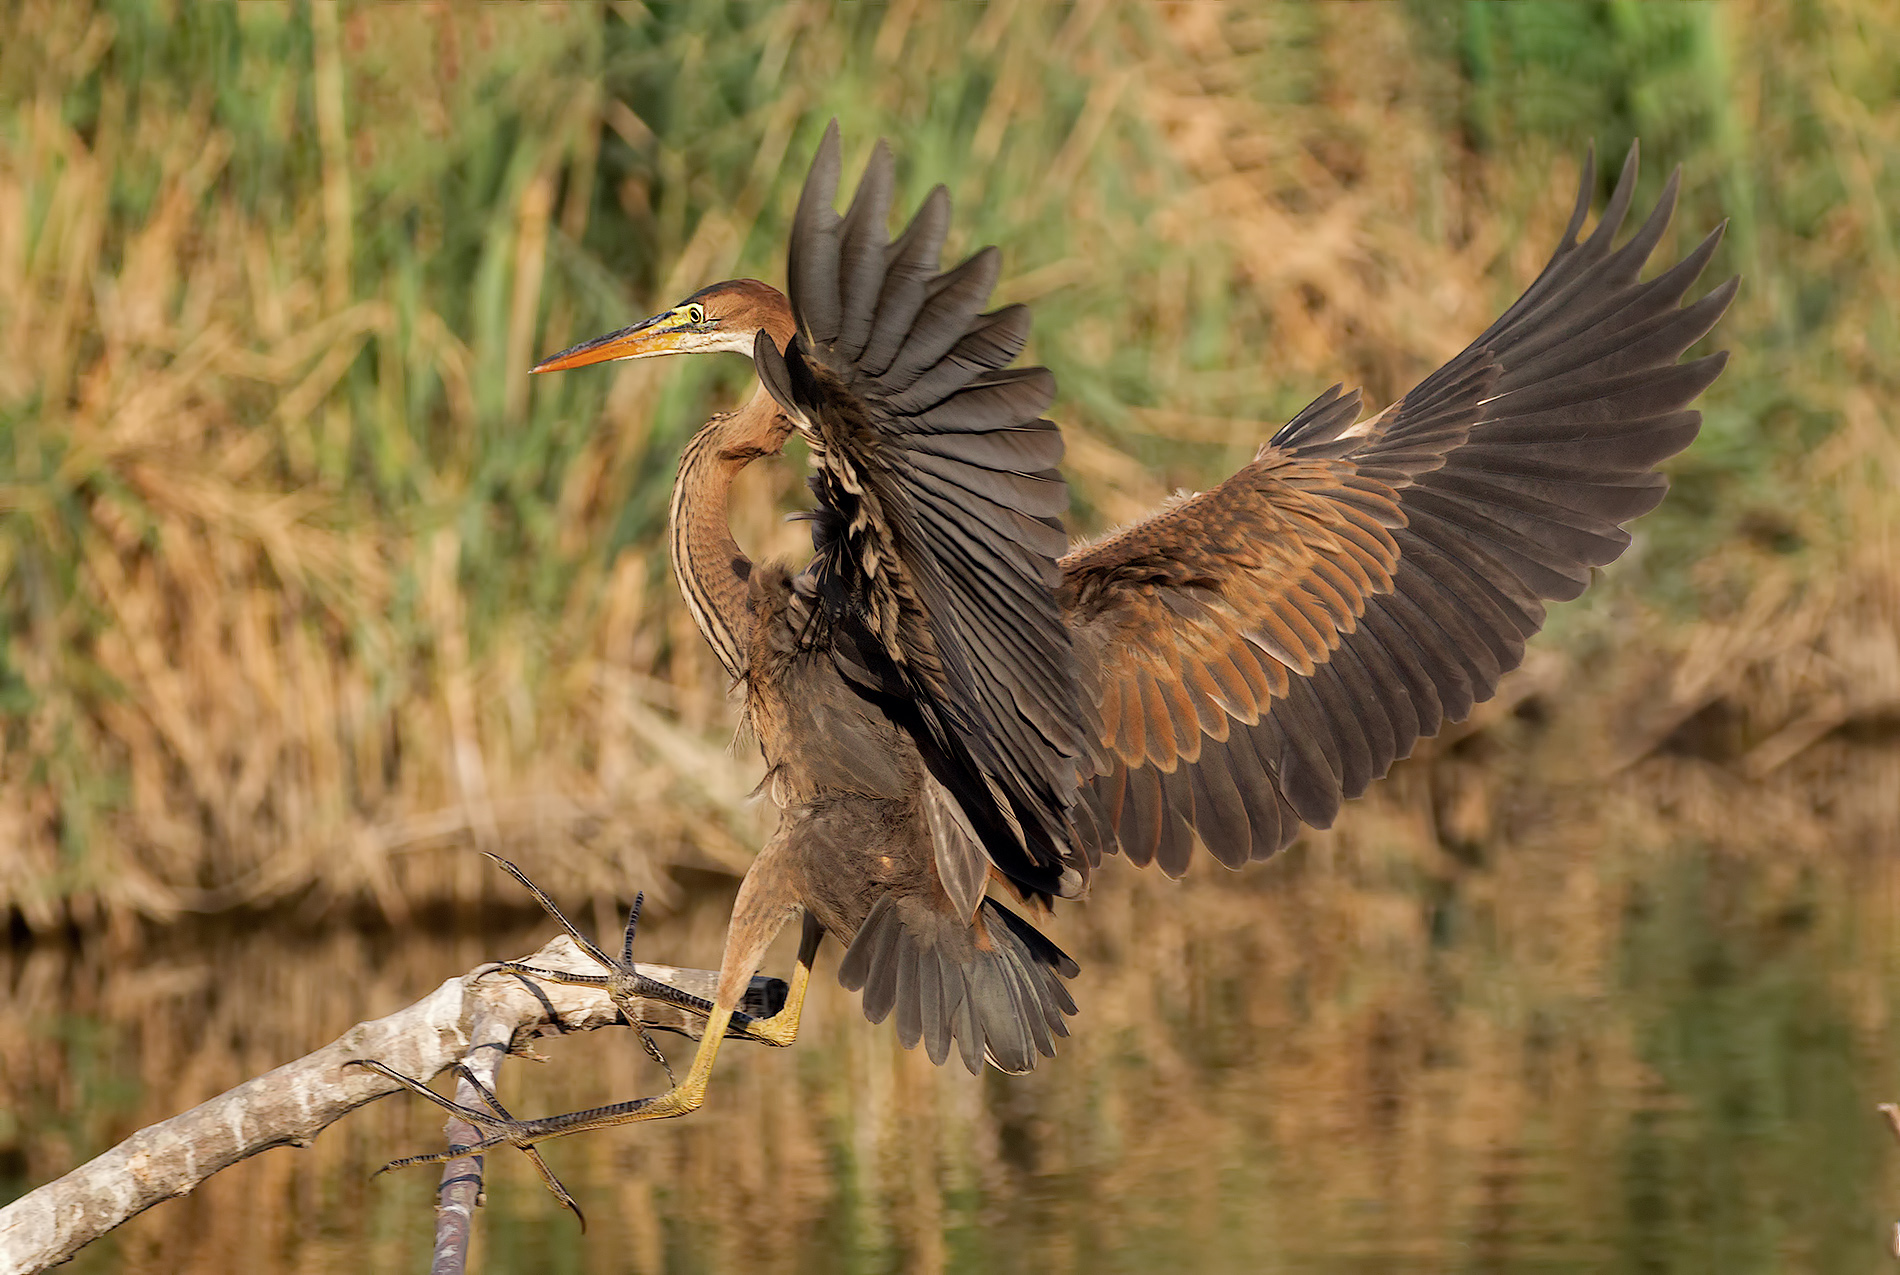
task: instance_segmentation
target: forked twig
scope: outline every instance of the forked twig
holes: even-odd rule
[[[430,1275],[465,1275],[474,1229],[473,1213],[484,1201],[483,1158],[478,1154],[453,1158],[444,1164],[438,1193],[436,1228]],[[458,1100],[469,1101],[485,1096],[492,1100],[492,1084],[513,1037],[512,1025],[493,1015],[479,1018],[471,1032],[471,1048],[466,1056],[475,1062],[456,1062]],[[471,1145],[479,1137],[478,1131],[454,1115],[445,1124],[444,1134],[451,1146]]]

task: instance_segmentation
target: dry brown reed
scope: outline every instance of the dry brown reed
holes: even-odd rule
[[[277,224],[243,211],[223,169],[231,147],[196,111],[102,106],[98,133],[84,140],[62,119],[60,91],[97,56],[111,24],[101,14],[15,117],[0,169],[0,279],[6,401],[25,414],[3,503],[14,521],[4,568],[42,603],[13,645],[29,695],[0,760],[0,899],[34,928],[120,912],[157,916],[270,903],[317,884],[331,897],[372,897],[392,917],[433,894],[480,898],[487,876],[459,855],[436,859],[414,876],[414,850],[457,844],[543,843],[601,892],[638,880],[663,889],[662,863],[737,868],[756,828],[744,770],[708,732],[709,703],[684,725],[649,706],[672,697],[645,684],[640,630],[664,619],[639,555],[629,554],[546,635],[513,624],[478,653],[471,639],[461,541],[454,526],[425,527],[380,515],[328,473],[357,423],[338,383],[366,355],[397,374],[388,406],[400,415],[402,374],[440,377],[455,434],[476,432],[471,351],[436,314],[402,320],[391,297],[352,295],[348,173],[330,7],[317,6],[317,103],[323,143],[323,199]],[[526,181],[514,220],[506,402],[521,405],[547,233],[549,181]],[[127,147],[159,158],[149,216],[108,246],[114,156]],[[527,685],[522,647],[547,644],[564,656],[549,686]],[[75,826],[80,795],[101,785],[119,788],[100,827]],[[74,19],[45,5],[30,16],[55,52]],[[454,489],[456,458],[427,463],[425,480]],[[586,553],[604,516],[595,508],[569,539]],[[416,19],[386,11],[374,19],[402,30]],[[412,627],[394,592],[414,588]],[[400,442],[410,431],[386,419],[376,427]],[[55,472],[38,472],[36,451],[59,457]]]
[[[629,507],[650,507],[693,403],[674,368],[636,365],[617,376],[595,427],[571,428],[522,372],[594,310],[575,280],[613,144],[651,159],[655,176],[622,176],[612,199],[650,241],[643,269],[656,302],[739,268],[774,269],[769,243],[811,124],[851,91],[862,129],[912,133],[919,180],[948,179],[980,232],[1012,245],[1003,296],[1038,304],[1037,354],[1059,369],[1081,517],[1092,526],[1138,516],[1178,483],[1205,483],[1248,454],[1270,421],[1334,378],[1388,398],[1475,333],[1537,266],[1567,208],[1575,151],[1531,138],[1498,160],[1474,153],[1447,119],[1458,78],[1397,8],[1235,10],[1193,5],[995,6],[937,19],[903,4],[851,24],[812,4],[778,7],[758,23],[746,160],[725,177],[705,171],[693,136],[657,132],[597,74],[600,14],[314,7],[308,63],[317,159],[305,200],[253,199],[202,92],[104,77],[93,125],[75,128],[67,100],[126,34],[105,10],[29,3],[0,65],[15,93],[0,148],[0,397],[15,452],[0,488],[0,573],[8,582],[6,745],[0,756],[0,903],[32,927],[312,900],[371,900],[392,918],[424,900],[490,898],[499,887],[467,845],[511,847],[564,895],[666,890],[668,865],[738,871],[761,831],[749,753],[728,748],[725,691],[651,545],[623,537]],[[1557,779],[1617,776],[1660,754],[1713,765],[1743,783],[1784,770],[1822,740],[1887,731],[1900,705],[1893,552],[1894,390],[1865,334],[1894,331],[1894,272],[1875,268],[1780,365],[1812,415],[1843,422],[1796,464],[1807,504],[1771,507],[1767,531],[1709,552],[1690,574],[1693,623],[1617,583],[1569,613],[1499,708],[1433,750],[1419,811],[1449,844],[1476,845],[1504,818],[1495,803],[1534,764]],[[1791,262],[1892,261],[1881,164],[1900,151],[1893,111],[1868,108],[1872,56],[1823,48],[1775,5],[1730,8],[1715,30],[1740,97],[1726,132],[1789,154],[1770,74],[1797,86],[1841,154],[1848,198],[1822,234],[1792,235],[1751,212],[1740,249],[1751,275],[1726,343],[1778,331]],[[523,92],[525,129],[485,219],[479,305],[435,309],[400,268],[375,276],[362,265],[390,163],[429,163],[501,70],[558,66]],[[796,552],[796,474],[780,466],[746,477],[738,532],[760,552]],[[1570,744],[1486,779],[1468,759],[1530,702]],[[527,418],[570,439],[548,468],[546,508],[509,505],[508,441]],[[987,78],[975,121],[946,130],[925,85],[958,81],[975,65]],[[498,557],[496,524],[543,518],[534,559]],[[455,209],[423,202],[415,211],[418,262]],[[863,73],[861,43],[911,68],[902,79]],[[1750,403],[1719,397],[1710,403],[1727,438]],[[1647,539],[1617,578],[1653,581]],[[119,175],[135,166],[151,180],[131,206]],[[1794,356],[1819,344],[1830,366],[1802,373]]]
[[[775,272],[773,234],[816,120],[843,108],[855,146],[888,131],[923,181],[948,181],[967,230],[1007,246],[1005,297],[1037,306],[1036,354],[1058,368],[1082,519],[1118,522],[1241,461],[1273,420],[1341,377],[1386,398],[1452,351],[1533,273],[1567,210],[1577,146],[1541,135],[1479,151],[1461,131],[1458,76],[1399,8],[1111,4],[888,7],[845,22],[821,4],[771,6],[752,27],[763,103],[730,133],[636,111],[589,59],[603,20],[494,8],[314,8],[309,60],[317,175],[286,205],[253,201],[203,98],[105,82],[95,127],[74,127],[67,98],[124,34],[106,12],[42,2],[18,7],[0,58],[0,340],[0,600],[19,621],[0,662],[0,902],[34,929],[309,899],[371,902],[388,913],[502,889],[470,845],[510,846],[565,901],[667,888],[669,866],[740,871],[760,833],[750,756],[728,748],[725,691],[651,546],[624,533],[709,391],[682,368],[629,366],[552,464],[539,559],[498,557],[494,525],[517,510],[492,471],[511,440],[576,410],[520,370],[607,313],[585,267],[610,204],[640,243],[635,309],[735,271]],[[1011,1085],[929,1068],[823,978],[797,1051],[734,1053],[695,1120],[559,1145],[552,1153],[605,1229],[574,1264],[657,1272],[684,1241],[703,1270],[794,1269],[814,1249],[947,1270],[991,1235],[1027,1269],[1100,1270],[1104,1253],[1167,1255],[1164,1234],[1223,1235],[1222,1202],[1244,1197],[1272,1246],[1212,1255],[1208,1270],[1355,1252],[1368,1265],[1484,1264],[1527,1248],[1598,1270],[1621,1209],[1630,1112],[1665,1123],[1685,1110],[1646,1034],[1670,1006],[1628,969],[1630,914],[1674,849],[1705,845],[1715,879],[1691,885],[1727,929],[1777,951],[1790,916],[1817,898],[1844,956],[1797,990],[1844,1009],[1855,1037],[1892,1062],[1900,699],[1893,179],[1900,115],[1879,89],[1900,25],[1889,7],[1836,1],[1809,11],[1752,2],[1706,11],[1727,113],[1689,169],[1690,209],[1737,215],[1727,258],[1748,280],[1719,341],[1737,351],[1677,494],[1587,602],[1565,609],[1502,696],[1273,868],[1171,883],[1118,872],[1054,927],[1085,964],[1079,1032],[1057,1065]],[[26,1183],[419,994],[477,960],[535,945],[542,925],[415,952],[351,930],[145,951],[128,977],[115,945],[13,951],[0,1030],[0,1110],[63,1113],[2,1138]],[[393,1267],[425,1245],[427,1180],[361,1176],[437,1136],[421,1105],[387,1103],[300,1153],[274,1152],[131,1224],[111,1255],[126,1270]],[[389,154],[420,164],[474,118],[493,69],[534,64],[534,112],[482,219],[484,304],[457,305],[364,263]],[[591,1040],[510,1080],[519,1110],[555,1110],[653,1090],[656,1075],[625,1041]],[[757,552],[796,551],[794,465],[747,474],[737,530]],[[672,961],[715,964],[725,901],[707,886],[648,936]],[[497,1158],[490,1206],[538,1243],[562,1222],[523,1166]],[[671,51],[711,95],[720,48],[698,34]],[[1783,1269],[1828,1269],[1821,1232],[1780,1237]],[[455,236],[447,203],[419,205],[416,259]],[[137,202],[115,195],[115,174],[143,162],[153,177]],[[110,1087],[125,1055],[144,1057],[140,1094]],[[975,69],[969,117],[936,97]],[[739,135],[744,160],[717,172],[705,152]],[[492,1265],[531,1268],[496,1225]],[[1777,217],[1810,190],[1840,191],[1829,206]]]

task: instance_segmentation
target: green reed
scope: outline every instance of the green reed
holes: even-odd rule
[[[1036,307],[1033,355],[1057,371],[1081,528],[1132,518],[1173,486],[1215,482],[1305,400],[1339,378],[1388,399],[1474,334],[1535,271],[1566,211],[1576,157],[1594,136],[1605,173],[1640,134],[1649,197],[1675,162],[1686,169],[1677,250],[1725,215],[1733,231],[1711,275],[1741,269],[1748,284],[1715,341],[1738,356],[1705,403],[1709,425],[1610,587],[1556,618],[1571,690],[1610,684],[1630,703],[1656,698],[1644,668],[1721,641],[1738,651],[1731,678],[1665,696],[1686,715],[1724,699],[1745,719],[1743,751],[1780,738],[1829,695],[1878,696],[1860,675],[1791,690],[1766,669],[1886,604],[1891,550],[1866,547],[1891,517],[1895,201],[1894,20],[1881,5],[1424,5],[1349,15],[1329,9],[654,3],[545,10],[124,3],[22,5],[0,50],[0,842],[0,902],[36,927],[108,913],[173,914],[317,894],[400,911],[406,898],[482,895],[493,884],[438,848],[531,840],[567,888],[622,894],[675,862],[732,869],[756,840],[749,762],[725,752],[725,688],[673,596],[658,536],[679,444],[704,415],[749,391],[737,359],[529,380],[533,358],[737,272],[778,279],[783,228],[817,132],[836,114],[854,167],[880,134],[898,151],[901,204],[944,181],[957,200],[952,250],[1004,245],[1002,298]],[[798,476],[787,466],[752,481],[739,530],[763,551],[797,552]]]

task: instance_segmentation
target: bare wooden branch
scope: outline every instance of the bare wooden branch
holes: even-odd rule
[[[480,1153],[453,1158],[444,1163],[438,1193],[435,1242],[429,1275],[464,1275],[474,1230],[474,1211],[483,1201],[484,1158]],[[470,1047],[463,1062],[468,1074],[458,1077],[456,1100],[465,1106],[480,1107],[483,1097],[476,1082],[493,1091],[497,1086],[500,1064],[512,1044],[514,1032],[505,1019],[489,1011],[480,1015],[472,1027]],[[445,1122],[444,1135],[450,1147],[471,1146],[480,1140],[481,1132],[457,1115]]]
[[[246,1082],[182,1114],[143,1129],[112,1149],[0,1210],[0,1275],[35,1272],[68,1259],[81,1247],[152,1205],[189,1193],[216,1172],[270,1147],[308,1145],[316,1134],[349,1111],[399,1089],[396,1083],[350,1063],[375,1058],[408,1075],[427,1080],[465,1059],[484,1041],[504,1042],[513,1050],[533,1037],[591,1030],[625,1022],[604,991],[583,986],[537,982],[486,965],[445,983],[424,999],[384,1018],[358,1024],[325,1047]],[[641,999],[636,1004],[642,1026],[699,1036],[704,1022],[691,1012],[669,1002]],[[716,972],[642,963],[642,973],[678,989],[709,1000],[716,990]],[[599,968],[564,934],[523,961],[546,968],[596,974]],[[768,1017],[783,999],[783,982],[756,976],[742,1009]],[[491,1076],[502,1049],[486,1048]],[[479,1176],[470,1179],[471,1199],[480,1191]]]

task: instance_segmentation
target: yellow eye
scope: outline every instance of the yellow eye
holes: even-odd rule
[[[690,322],[695,325],[703,324],[705,320],[705,313],[702,306],[696,303],[688,306],[688,317]]]

